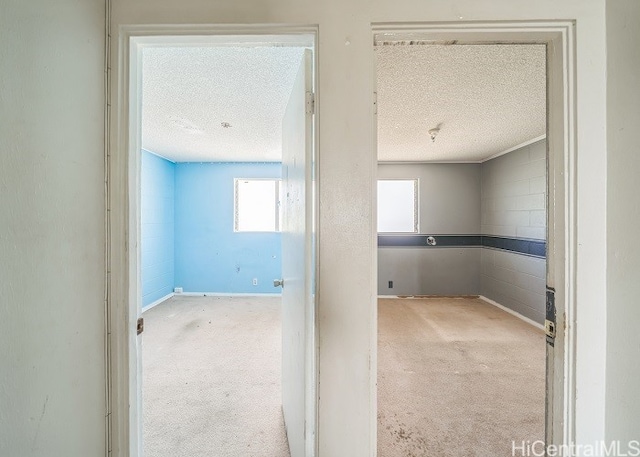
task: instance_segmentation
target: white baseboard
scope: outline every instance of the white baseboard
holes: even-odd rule
[[[202,296],[225,297],[279,297],[283,294],[279,293],[230,293],[208,292],[182,292],[184,293],[174,294],[177,296]]]
[[[494,306],[495,306],[517,317],[525,322],[538,328],[542,330],[546,330],[543,325],[523,315],[484,296],[480,295],[479,298]]]
[[[402,300],[411,299],[439,299],[443,298],[448,299],[475,299],[481,297],[478,295],[437,295],[378,295],[378,298],[385,299],[404,299]]]
[[[176,295],[172,292],[161,298],[153,302],[146,306],[142,307],[142,312],[144,312],[156,306],[170,298]]]

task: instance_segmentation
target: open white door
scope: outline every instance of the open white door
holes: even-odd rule
[[[314,285],[313,210],[313,123],[312,60],[311,51],[305,50],[286,110],[283,122],[282,164],[283,168],[283,195],[280,200],[283,207],[282,236],[282,396],[283,411],[291,457],[313,456],[315,447],[316,400],[315,377],[315,303]]]

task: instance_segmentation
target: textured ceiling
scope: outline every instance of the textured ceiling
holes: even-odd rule
[[[281,161],[281,121],[303,53],[302,47],[244,47],[218,46],[203,47],[146,48],[143,52],[142,147],[176,162],[227,161]],[[230,124],[226,129],[222,123]]]
[[[376,45],[378,108],[378,156],[380,161],[479,161],[545,134],[545,49],[543,45],[436,45],[395,43]],[[200,161],[279,161],[281,156],[281,121],[303,51],[300,46],[209,46],[203,47],[145,48],[143,52],[143,81],[142,140],[144,148],[176,162]],[[441,129],[435,141],[431,142],[428,130],[437,126]]]
[[[380,161],[479,161],[545,134],[546,118],[546,80],[545,49],[544,45],[427,45],[383,44],[376,47],[378,107],[378,157]],[[440,130],[435,142],[431,141],[428,130],[438,126]]]

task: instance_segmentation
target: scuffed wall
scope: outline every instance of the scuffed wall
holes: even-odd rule
[[[0,11],[0,455],[10,457],[92,457],[105,455],[105,292],[104,76],[105,4],[103,0],[20,1],[3,0]]]
[[[608,269],[606,330],[607,336],[607,387],[606,430],[607,440],[621,440],[621,455],[632,455],[640,449],[640,396],[638,392],[638,380],[640,376],[640,333],[637,328],[640,317],[640,307],[637,300],[640,295],[640,246],[637,241],[640,218],[640,197],[638,176],[640,172],[640,88],[638,81],[640,69],[640,3],[635,0],[608,0],[606,12],[607,20],[607,141],[608,145],[607,192],[607,265]],[[635,446],[630,448],[629,440],[635,440]]]

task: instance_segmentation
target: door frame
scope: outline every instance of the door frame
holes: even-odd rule
[[[312,47],[313,57],[312,75],[316,107],[319,102],[318,79],[318,25],[238,25],[222,24],[200,25],[169,25],[127,25],[119,29],[118,48],[107,52],[107,111],[106,115],[107,143],[106,172],[107,216],[107,282],[105,328],[107,418],[106,423],[107,448],[105,455],[128,457],[142,457],[141,385],[136,325],[141,310],[140,243],[140,195],[141,99],[139,91],[141,84],[141,51],[143,47],[173,45],[228,45],[229,38],[235,37],[234,44],[279,43]],[[319,282],[318,256],[314,255],[315,288],[313,333],[315,358],[313,362],[315,383],[313,387],[316,421],[314,433],[313,453],[317,455],[318,437],[317,425],[318,405],[317,391],[318,371],[317,286]],[[313,117],[313,187],[317,189],[319,146],[319,109]],[[314,195],[314,221],[318,221],[318,191]],[[110,61],[117,58],[119,72],[112,75]],[[317,252],[318,240],[317,236],[313,250]]]
[[[559,21],[493,22],[372,23],[373,40],[382,33],[387,38],[430,41],[434,44],[444,44],[454,41],[459,44],[545,44],[547,48],[547,202],[547,286],[555,289],[556,321],[557,334],[553,345],[546,343],[547,367],[547,380],[545,402],[545,441],[548,446],[575,443],[576,346],[577,342],[576,323],[577,312],[576,289],[576,255],[577,251],[576,222],[577,193],[576,182],[576,152],[577,136],[576,113],[576,68],[575,21]],[[377,162],[377,115],[374,114],[374,153]],[[377,75],[374,71],[373,91],[377,87]],[[377,100],[374,92],[374,106]]]

